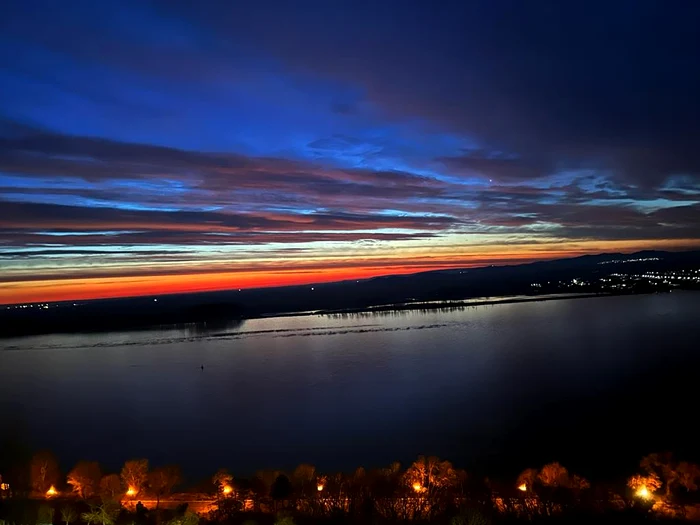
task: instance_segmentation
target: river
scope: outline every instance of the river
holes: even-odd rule
[[[290,468],[307,461],[327,470],[382,466],[396,460],[407,462],[419,454],[435,454],[468,468],[499,474],[557,459],[586,474],[631,469],[643,454],[668,448],[686,456],[695,452],[696,383],[700,348],[700,293],[677,292],[657,295],[606,297],[469,307],[455,310],[390,312],[336,316],[308,316],[259,319],[214,329],[197,327],[103,334],[50,335],[0,340],[0,431],[4,437],[54,451],[66,469],[79,459],[96,459],[112,470],[131,457],[148,457],[152,464],[178,463],[192,478],[208,476],[221,466],[244,475],[263,468]]]

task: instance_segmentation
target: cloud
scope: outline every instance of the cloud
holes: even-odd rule
[[[463,155],[437,158],[436,160],[442,163],[453,173],[478,177],[503,183],[530,181],[548,176],[555,172],[554,167],[536,159],[527,159],[499,154],[490,154],[485,151],[466,151]]]

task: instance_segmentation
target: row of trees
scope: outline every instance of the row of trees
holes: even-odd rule
[[[178,466],[166,466],[150,469],[148,459],[135,459],[125,463],[119,474],[113,473],[104,475],[98,463],[90,461],[79,461],[66,477],[66,482],[76,496],[87,500],[98,496],[105,500],[120,500],[124,495],[135,498],[147,495],[156,498],[157,500],[170,494],[174,487],[183,480]],[[34,455],[30,463],[29,474],[31,490],[34,496],[53,496],[57,494],[61,476],[56,458],[49,451],[43,451]]]
[[[320,474],[313,465],[303,464],[290,473],[272,470],[261,471],[250,479],[237,479],[227,470],[218,470],[211,481],[222,508],[235,511],[270,500],[277,507],[286,501],[304,501],[303,505],[310,513],[346,510],[359,501],[372,501],[374,506],[385,507],[382,514],[398,515],[397,504],[403,512],[416,513],[415,508],[406,510],[406,502],[420,501],[421,512],[429,516],[442,511],[459,499],[490,501],[494,493],[515,497],[549,497],[554,491],[577,500],[592,488],[588,480],[570,472],[558,463],[550,463],[539,469],[525,469],[514,483],[500,485],[468,476],[466,472],[439,458],[421,456],[404,470],[398,462],[384,468],[368,470],[360,468],[350,474]],[[157,508],[161,499],[169,496],[182,479],[178,467],[168,466],[151,469],[146,459],[137,459],[126,462],[120,472],[104,475],[96,462],[80,461],[68,474],[66,480],[67,490],[61,485],[58,464],[50,453],[40,452],[32,458],[29,470],[31,492],[34,497],[50,498],[67,491],[84,500],[120,501],[125,499],[155,499]],[[670,454],[652,454],[642,459],[639,473],[628,479],[627,484],[635,495],[669,501],[696,491],[700,482],[700,466],[676,459]]]

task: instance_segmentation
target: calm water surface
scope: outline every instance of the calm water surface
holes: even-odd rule
[[[692,429],[697,413],[697,388],[700,341],[700,292],[659,295],[581,299],[475,307],[454,311],[385,313],[339,317],[310,316],[254,320],[216,331],[172,330],[104,334],[56,335],[0,340],[0,416],[3,433],[55,451],[67,468],[80,458],[97,459],[113,469],[130,457],[148,457],[153,464],[178,463],[192,476],[205,476],[222,465],[242,474],[269,467],[289,468],[305,460],[331,470],[409,461],[419,453],[440,455],[465,466],[503,472],[556,459],[580,470],[626,468],[646,453],[667,448],[691,456],[697,447]]]

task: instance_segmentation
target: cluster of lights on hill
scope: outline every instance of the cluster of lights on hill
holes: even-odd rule
[[[616,264],[633,263],[638,262],[657,261],[662,260],[658,257],[650,257],[646,258],[624,259],[618,259],[612,260],[602,261],[598,263],[599,265],[610,264]]]

